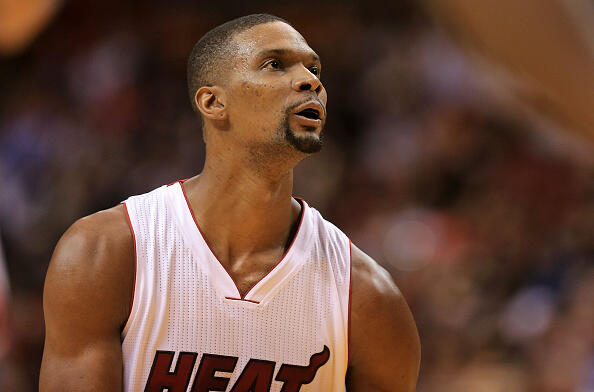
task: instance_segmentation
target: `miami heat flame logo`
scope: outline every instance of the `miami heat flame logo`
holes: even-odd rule
[[[156,351],[152,367],[145,388],[145,392],[161,392],[166,389],[170,392],[186,392],[189,385],[192,373],[198,354],[193,352],[180,352],[174,370],[170,371],[175,353],[171,351]],[[239,357],[226,356],[213,354],[203,354],[190,392],[225,391],[230,381],[229,377],[215,376],[215,372],[222,372],[233,373]],[[274,380],[284,383],[280,392],[299,392],[302,385],[311,383],[314,379],[318,369],[326,363],[330,356],[330,349],[325,345],[322,351],[311,356],[307,366],[285,364],[281,365]],[[231,392],[270,392],[276,362],[256,359],[250,359],[230,391]]]

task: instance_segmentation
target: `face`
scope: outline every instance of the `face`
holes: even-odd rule
[[[321,136],[326,117],[327,94],[320,81],[321,65],[319,58],[297,31],[285,23],[273,22],[255,26],[237,35],[234,40],[238,47],[238,53],[234,60],[225,89],[227,101],[226,106],[234,138],[242,144],[256,148],[266,147],[281,150],[289,148],[306,154],[320,151],[322,144]]]

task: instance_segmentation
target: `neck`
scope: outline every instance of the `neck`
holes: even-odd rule
[[[269,253],[282,255],[300,211],[299,203],[292,199],[293,172],[292,168],[287,170],[269,171],[264,176],[260,168],[230,159],[207,157],[204,170],[201,174],[185,182],[184,187],[191,207],[205,238],[215,254],[224,265],[232,267],[234,263],[247,259],[256,254]]]

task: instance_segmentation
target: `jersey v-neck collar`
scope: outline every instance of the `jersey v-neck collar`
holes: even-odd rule
[[[210,278],[213,285],[225,301],[231,301],[249,306],[261,306],[266,302],[294,275],[306,261],[311,244],[312,226],[310,209],[305,201],[301,199],[297,199],[302,206],[302,210],[299,225],[291,244],[277,264],[242,296],[234,280],[218,259],[208,244],[193,213],[182,185],[182,180],[170,185],[170,199],[185,238],[198,260],[200,266]]]

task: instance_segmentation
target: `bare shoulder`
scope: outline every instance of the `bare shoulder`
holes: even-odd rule
[[[402,294],[394,282],[390,274],[374,260],[354,245],[352,245],[352,265],[353,282],[352,305],[352,316],[357,317],[361,315],[383,319],[387,316],[395,317],[401,317],[407,319],[410,312]]]
[[[95,273],[111,275],[131,264],[134,252],[133,236],[128,223],[125,205],[121,204],[115,207],[98,212],[78,220],[64,233],[55,248],[48,271],[47,279],[70,277],[83,273],[88,279]]]
[[[349,391],[399,391],[406,392],[414,390],[419,369],[420,357],[420,344],[417,329],[408,306],[402,294],[387,271],[357,247],[352,244],[352,278],[351,331],[349,369]]]
[[[103,247],[115,248],[119,248],[128,244],[132,247],[131,234],[127,220],[127,213],[123,204],[119,205],[93,214],[82,218],[76,221],[64,234],[56,246],[56,251],[61,252],[71,250],[80,250],[93,251]]]
[[[109,316],[105,320],[112,323],[125,320],[132,290],[134,270],[134,249],[133,236],[128,223],[126,210],[123,204],[106,210],[101,211],[76,221],[64,234],[57,244],[47,272],[44,293],[44,305],[47,321],[53,322],[54,315],[63,320],[68,318],[60,313],[79,308],[80,312],[97,314],[102,313],[102,317]],[[104,311],[101,306],[105,303],[110,305]]]
[[[353,276],[361,287],[368,295],[371,299],[375,300],[383,298],[402,298],[400,293],[389,273],[373,259],[354,245],[352,245],[352,250]],[[366,301],[364,297],[359,299],[364,300],[366,306],[373,306],[379,304],[375,301]]]

